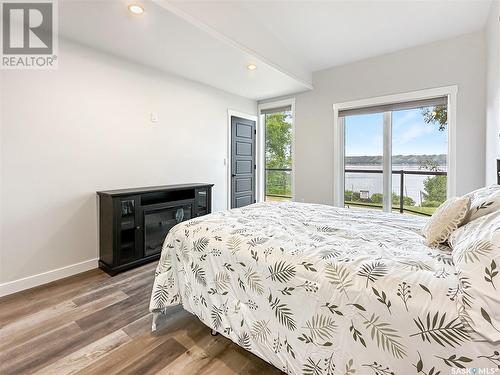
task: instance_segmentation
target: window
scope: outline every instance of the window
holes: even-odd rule
[[[291,104],[277,106],[276,102],[275,105],[267,104],[260,111],[264,134],[264,201],[291,201],[293,196],[293,172],[292,168],[293,162],[293,112]]]
[[[445,95],[432,98],[342,110],[338,111],[339,125],[344,135],[343,154],[344,175],[343,204],[348,207],[352,206],[425,215],[431,215],[435,210],[447,197],[448,149],[448,99]]]

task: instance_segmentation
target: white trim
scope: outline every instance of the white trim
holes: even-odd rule
[[[457,86],[453,86],[454,90],[450,91],[447,96],[448,98],[448,149],[447,162],[448,166],[447,181],[447,197],[454,197],[456,193],[456,130],[457,98],[458,90]]]
[[[345,149],[344,116],[339,121],[338,113],[339,109],[334,104],[334,138],[333,142],[334,146],[333,174],[334,178],[333,185],[333,205],[339,207],[343,205],[344,198],[345,178],[345,173],[337,173],[337,171],[345,171],[345,159],[341,156],[345,154]]]
[[[392,212],[392,117],[391,112],[384,112],[383,117],[383,186],[383,211],[388,212]]]
[[[257,138],[259,134],[258,125],[258,116],[249,114],[229,109],[228,110],[228,116],[227,120],[228,122],[227,131],[226,154],[226,196],[227,210],[231,209],[231,145],[231,117],[233,116],[255,121],[256,125],[257,133]],[[256,174],[256,198],[259,192],[258,187],[259,187],[257,173]],[[258,163],[258,152],[256,151],[257,154],[256,163]],[[257,139],[256,141],[256,149],[257,147]]]
[[[265,142],[264,115],[261,114],[262,109],[263,110],[287,106],[290,105],[292,114],[292,142],[291,146],[292,164],[292,173],[291,177],[292,191],[292,201],[295,201],[295,122],[295,97],[294,97],[262,103],[258,103],[258,108],[259,122],[257,134],[258,154],[257,170],[259,175],[258,184],[259,182],[258,189],[259,193],[257,201],[260,202],[264,201],[265,189],[264,182],[265,184]]]
[[[341,110],[351,109],[393,103],[422,99],[428,99],[443,96],[448,96],[448,152],[447,159],[448,166],[447,193],[450,198],[456,194],[456,108],[458,89],[458,85],[452,85],[409,92],[363,99],[333,104],[334,124],[334,172],[333,199],[334,205],[340,207],[343,201],[344,189],[343,156],[344,152],[343,131],[343,127],[339,122],[338,112]]]
[[[48,283],[94,269],[98,268],[98,260],[97,258],[52,270],[35,275],[30,276],[16,280],[0,284],[0,297],[4,296],[28,289]]]

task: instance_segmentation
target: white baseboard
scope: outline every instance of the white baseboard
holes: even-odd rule
[[[98,267],[98,259],[96,258],[56,269],[31,276],[0,284],[0,297],[4,296],[28,289],[48,283],[83,272],[94,269]]]

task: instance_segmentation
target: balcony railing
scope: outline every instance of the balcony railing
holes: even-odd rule
[[[406,206],[404,201],[405,197],[405,176],[408,175],[431,176],[447,176],[447,172],[441,171],[423,171],[401,170],[393,170],[392,175],[399,175],[400,182],[399,191],[399,205],[390,204],[393,209],[399,209],[400,214],[406,212],[404,211],[427,216],[431,216],[433,212],[427,212],[420,207],[414,206]],[[381,174],[383,174],[383,170],[365,169],[345,169],[345,173]],[[350,205],[382,208],[382,205],[373,204],[361,201],[350,201],[345,203]],[[391,197],[391,203],[392,201],[392,195]]]
[[[271,198],[265,200],[291,200],[292,196],[291,176],[292,168],[265,168],[265,196]]]

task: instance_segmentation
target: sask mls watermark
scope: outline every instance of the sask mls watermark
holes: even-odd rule
[[[452,367],[451,370],[451,375],[497,375],[500,371],[499,367],[485,368],[462,368]]]
[[[58,42],[57,27],[58,23],[57,0],[34,0],[28,1],[0,0],[2,41],[1,52],[1,69],[57,69],[58,55]]]

